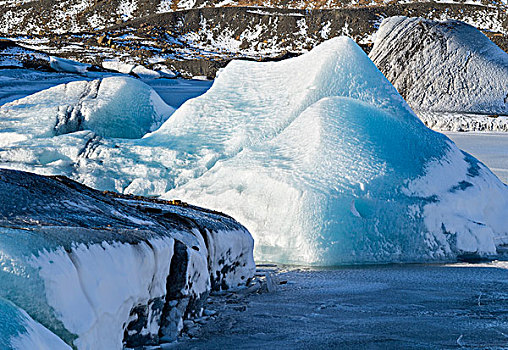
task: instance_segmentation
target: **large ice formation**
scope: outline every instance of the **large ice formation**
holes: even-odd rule
[[[305,55],[280,62],[233,62],[225,68],[207,93],[184,104],[156,131],[136,140],[98,138],[92,131],[84,131],[35,139],[23,128],[2,129],[9,139],[0,150],[1,166],[45,173],[62,173],[95,188],[181,199],[231,214],[249,229],[256,241],[256,259],[280,262],[328,265],[355,263],[410,261],[435,261],[455,259],[460,255],[495,255],[499,247],[508,243],[508,189],[482,163],[462,152],[446,137],[426,128],[389,82],[356,44],[350,39],[343,37],[329,40]],[[32,107],[42,93],[0,108],[4,120],[19,118],[39,118],[42,114]]]
[[[195,207],[171,205],[163,202],[136,198],[119,198],[96,191],[64,178],[48,178],[24,172],[0,169],[0,322],[0,349],[52,349],[69,348],[66,343],[78,349],[120,349],[124,346],[131,348],[156,344],[161,335],[173,340],[181,329],[182,319],[189,316],[199,316],[210,290],[230,289],[245,284],[253,275],[255,269],[252,251],[254,242],[247,230],[230,217]]]
[[[388,79],[397,89],[415,111],[452,112],[470,112],[488,114],[508,114],[508,54],[499,48],[477,29],[467,24],[453,20],[438,22],[421,18],[391,17],[381,22],[370,57]]]
[[[46,138],[58,135],[67,134],[82,130],[90,130],[99,136],[108,137],[139,138],[149,132],[157,129],[173,113],[174,109],[164,103],[158,94],[147,85],[136,79],[118,76],[88,81],[75,81],[53,87],[20,100],[14,101],[3,107],[0,113],[0,128],[5,129],[22,130],[24,136],[32,138]],[[5,110],[12,111],[7,115],[3,114]],[[6,142],[6,137],[1,143]]]

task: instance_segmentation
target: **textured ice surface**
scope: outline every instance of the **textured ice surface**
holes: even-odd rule
[[[142,200],[119,200],[65,179],[45,178],[37,175],[0,169],[0,287],[0,311],[4,311],[2,300],[9,300],[67,343],[79,349],[120,349],[135,337],[147,340],[158,339],[159,334],[167,335],[164,329],[164,320],[180,322],[185,313],[198,315],[201,311],[200,301],[209,291],[239,287],[251,278],[255,268],[252,255],[253,241],[249,233],[233,219],[220,214],[192,207],[181,207]],[[0,349],[5,340],[25,333],[17,321],[4,327],[0,322]],[[184,306],[178,317],[172,311],[169,301],[187,299],[189,306]],[[42,326],[20,338],[35,342],[43,334]],[[135,321],[139,327],[130,326]],[[21,349],[33,349],[27,346]]]
[[[1,165],[44,173],[61,173],[96,188],[182,199],[226,212],[245,224],[256,240],[256,256],[259,260],[326,265],[375,262],[449,260],[463,254],[496,254],[496,248],[508,242],[508,189],[483,164],[461,151],[447,138],[426,128],[392,86],[363,52],[352,40],[343,37],[330,40],[305,55],[284,61],[262,63],[236,61],[227,66],[207,93],[184,104],[156,131],[136,140],[97,138],[93,132],[87,131],[34,139],[21,128],[2,131],[25,135],[27,140],[11,137],[0,151]],[[11,118],[26,112],[27,117],[38,118],[23,98],[17,102],[18,109],[2,107],[4,115]]]
[[[98,136],[132,138],[139,138],[148,132],[156,129],[170,116],[174,109],[166,105],[159,96],[147,85],[136,79],[123,77],[110,77],[91,81],[78,81],[60,85],[40,92],[20,100],[4,105],[0,111],[0,128],[7,130],[18,130],[32,138],[39,138],[72,133],[81,130],[93,130]],[[13,136],[20,133],[14,131]]]
[[[508,114],[508,55],[493,43],[476,28],[458,21],[437,22],[420,18],[392,17],[383,21],[376,35],[375,44],[369,56],[404,97],[410,106],[416,110],[458,112],[474,112],[490,114]]]
[[[39,275],[44,281],[45,291],[47,302],[55,311],[67,331],[78,336],[74,343],[79,349],[121,349],[126,323],[133,308],[138,305],[148,304],[149,300],[164,297],[166,293],[166,279],[170,270],[170,264],[173,253],[174,242],[172,238],[152,239],[135,245],[126,243],[78,244],[68,253],[62,248],[50,252],[44,251],[30,263],[39,270]],[[154,328],[146,331],[157,334],[160,326],[156,324]],[[205,266],[201,270],[206,277],[206,257]],[[197,292],[202,294],[209,285]]]
[[[71,60],[57,57],[50,56],[49,60],[51,68],[58,72],[76,73],[83,74],[87,71],[90,66],[89,64],[85,64]]]
[[[508,116],[500,116],[495,114],[491,115],[484,115],[468,113],[433,112],[420,110],[418,113],[419,118],[431,129],[439,131],[497,131],[508,132]]]
[[[506,184],[508,184],[508,133],[503,133],[499,132],[495,133],[473,132],[464,133],[460,132],[447,132],[446,135],[455,142],[457,146],[483,161],[489,168],[493,172]]]
[[[12,303],[0,297],[0,348],[4,350],[25,350],[29,349],[48,350],[71,350],[70,346],[66,344],[59,338],[39,323],[35,321],[23,310],[19,308]]]

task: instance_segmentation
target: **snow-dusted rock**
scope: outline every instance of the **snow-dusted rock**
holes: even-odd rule
[[[23,309],[31,318],[22,312],[26,326],[14,320],[0,328],[0,344],[14,344],[11,338],[21,339],[25,345],[42,339],[41,348],[51,341],[63,345],[63,341],[80,349],[117,349],[156,344],[160,333],[174,339],[184,318],[200,315],[209,291],[238,287],[252,277],[255,268],[252,256],[253,241],[246,229],[229,217],[195,207],[171,205],[163,201],[151,201],[141,198],[119,198],[96,191],[64,178],[47,178],[32,174],[0,169],[0,290],[0,309],[4,314],[4,298]]]
[[[497,114],[508,114],[508,54],[494,44],[476,28],[462,22],[451,20],[439,22],[419,18],[391,17],[383,21],[376,35],[374,46],[369,56],[372,60],[416,112],[422,111]]]
[[[98,138],[90,130],[35,139],[24,129],[13,127],[2,131],[24,135],[25,139],[10,139],[0,150],[1,166],[47,173],[61,173],[96,188],[182,199],[231,214],[249,229],[256,241],[255,253],[258,259],[280,262],[331,265],[350,263],[453,260],[462,255],[496,255],[498,247],[508,243],[508,189],[483,164],[461,151],[447,138],[426,128],[389,82],[356,44],[350,39],[343,37],[329,40],[303,56],[277,62],[233,62],[224,69],[207,93],[184,104],[157,130],[137,140]],[[5,121],[24,114],[36,119],[38,113],[23,99],[5,109]]]
[[[9,67],[11,68],[16,67],[21,68],[25,67],[30,68],[50,68],[50,57],[48,54],[38,51],[25,48],[9,40],[0,40],[0,67]]]

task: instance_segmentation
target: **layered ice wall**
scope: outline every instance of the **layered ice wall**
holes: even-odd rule
[[[384,20],[380,25],[370,57],[388,79],[397,89],[412,108],[418,111],[449,112],[463,112],[508,115],[508,54],[499,48],[477,29],[465,23],[453,20],[438,22],[421,18],[391,17]]]
[[[491,255],[508,242],[508,189],[483,164],[461,151],[447,138],[426,128],[388,81],[358,46],[350,39],[343,37],[325,42],[307,54],[284,61],[263,63],[236,61],[226,67],[207,93],[184,104],[159,129],[136,140],[97,138],[94,132],[84,131],[38,139],[11,141],[0,150],[1,165],[34,171],[63,173],[93,187],[128,193],[160,195],[166,198],[179,198],[231,214],[246,225],[256,240],[255,254],[258,259],[278,262],[329,265],[352,263],[449,260],[461,255]],[[14,109],[9,106],[0,110],[12,119],[21,112],[36,116],[27,108]],[[44,151],[52,157],[44,158]]]
[[[175,341],[184,318],[200,316],[208,293],[212,290],[235,288],[246,283],[253,275],[255,268],[252,254],[253,242],[249,233],[232,218],[195,207],[171,205],[162,201],[150,201],[138,198],[117,198],[88,188],[65,178],[49,178],[22,172],[0,169],[0,302],[0,348],[5,349],[50,349],[69,348],[66,343],[78,349],[106,350],[138,347],[158,344],[160,337]]]

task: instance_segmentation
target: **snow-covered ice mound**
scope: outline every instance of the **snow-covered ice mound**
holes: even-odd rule
[[[448,138],[425,127],[394,88],[358,46],[350,39],[343,37],[325,42],[307,54],[284,61],[266,63],[235,61],[226,67],[207,93],[184,104],[156,131],[138,140],[101,139],[86,131],[37,140],[13,141],[0,150],[1,165],[47,173],[62,173],[93,187],[128,193],[160,195],[166,198],[179,198],[231,214],[249,229],[256,241],[255,252],[257,259],[279,262],[330,265],[348,263],[449,260],[461,255],[495,255],[498,247],[508,243],[508,189],[480,162],[459,150]]]
[[[196,207],[182,206],[140,198],[119,198],[96,191],[64,178],[50,178],[0,168],[0,349],[52,349],[67,348],[66,343],[78,349],[120,349],[124,346],[131,348],[157,344],[160,336],[174,340],[182,326],[182,319],[201,315],[203,306],[210,291],[233,288],[243,285],[253,276],[255,268],[252,252],[254,242],[246,229],[230,217]]]
[[[109,77],[90,81],[77,81],[56,86],[19,100],[4,105],[0,111],[0,128],[16,130],[3,139],[0,144],[8,142],[10,137],[19,138],[45,138],[74,132],[82,130],[93,130],[97,135],[106,137],[139,138],[156,129],[173,113],[174,109],[166,105],[153,89],[137,79],[124,77]]]
[[[471,112],[487,114],[508,114],[508,54],[499,48],[477,29],[467,24],[453,20],[438,22],[420,18],[390,17],[383,21],[376,35],[374,46],[370,54],[371,59],[403,96],[411,107],[418,111],[451,112]]]

